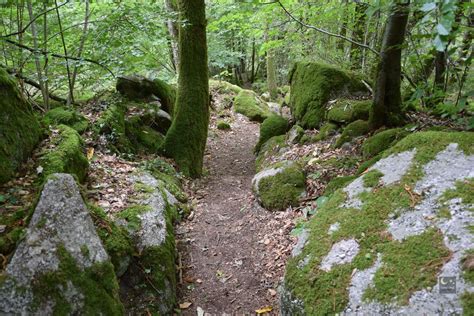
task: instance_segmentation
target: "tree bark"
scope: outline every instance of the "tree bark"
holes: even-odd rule
[[[371,128],[375,129],[385,125],[389,127],[400,125],[404,119],[401,108],[401,94],[400,90],[401,78],[401,53],[405,38],[405,34],[409,12],[409,2],[405,3],[397,2],[393,7],[392,12],[387,21],[383,41],[376,82],[374,101],[370,113],[369,123]]]
[[[206,31],[205,0],[178,0],[178,6],[181,20],[188,21],[185,25],[180,26],[179,33],[179,42],[180,60],[177,97],[172,125],[167,133],[163,147],[164,154],[174,159],[182,172],[187,176],[198,177],[202,175],[203,160],[207,137],[209,118],[209,100],[208,69]]]
[[[266,53],[266,57],[267,87],[268,91],[272,100],[276,99],[277,95],[276,69],[274,54],[272,48],[269,48]],[[265,32],[265,41],[267,42],[269,41],[268,30]],[[268,25],[267,28],[268,29]]]

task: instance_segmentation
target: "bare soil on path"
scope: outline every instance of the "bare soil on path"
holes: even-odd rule
[[[259,125],[237,114],[230,131],[221,131],[214,128],[215,124],[211,124],[205,159],[205,167],[208,172],[207,176],[192,183],[192,194],[196,203],[193,215],[177,227],[177,236],[182,268],[179,289],[179,303],[191,306],[182,310],[182,315],[196,315],[198,309],[212,315],[230,314],[235,315],[249,314],[254,315],[256,310],[266,307],[272,307],[272,314],[278,314],[278,299],[277,288],[283,274],[285,261],[291,250],[292,238],[289,233],[293,225],[294,212],[290,211],[275,213],[270,212],[260,207],[254,199],[251,189],[251,181],[255,173],[255,159],[253,148],[258,139]]]

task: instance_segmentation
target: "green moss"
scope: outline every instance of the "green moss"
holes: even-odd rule
[[[132,147],[134,152],[143,153],[157,153],[160,149],[163,144],[164,140],[164,136],[160,133],[154,129],[148,126],[144,125],[140,117],[138,116],[134,116],[129,118],[125,122],[125,134]]]
[[[433,286],[436,282],[436,278],[442,266],[449,258],[449,250],[445,247],[441,233],[436,230],[429,230],[420,235],[411,237],[401,242],[392,239],[387,230],[389,215],[396,210],[410,209],[412,203],[410,195],[405,189],[405,185],[413,185],[413,180],[420,175],[415,171],[404,176],[400,182],[361,194],[362,209],[346,208],[342,207],[347,195],[341,190],[336,190],[306,225],[310,233],[308,240],[301,254],[289,260],[286,268],[285,285],[295,298],[302,301],[306,315],[328,315],[342,312],[348,303],[348,290],[354,269],[362,270],[372,267],[379,252],[383,259],[383,266],[376,272],[375,289],[368,289],[364,295],[368,298],[375,298],[383,301],[395,299],[399,304],[405,303],[410,294],[427,286]],[[328,253],[336,242],[353,238],[356,239],[360,248],[359,252],[352,262],[335,266],[328,272],[319,269],[322,260]],[[332,234],[327,233],[330,226],[336,222],[340,223],[340,228]],[[305,258],[310,261],[305,265],[299,264]],[[426,157],[423,153],[419,152],[419,157]],[[341,182],[351,181],[347,179],[341,179]],[[423,151],[422,145],[418,150]]]
[[[76,130],[79,133],[83,133],[88,127],[89,123],[87,119],[81,114],[73,108],[57,107],[47,112],[44,117],[43,121],[46,126],[54,126],[62,124],[69,126]]]
[[[68,126],[64,125],[59,125],[58,128],[59,133],[51,138],[51,147],[44,150],[40,159],[40,164],[43,168],[43,179],[54,173],[69,173],[75,175],[81,183],[86,177],[89,165],[88,161],[83,152],[83,142],[81,137],[75,130]]]
[[[341,135],[338,139],[336,143],[336,147],[341,147],[344,143],[349,142],[354,138],[360,136],[364,135],[370,131],[369,126],[367,121],[359,120],[357,120],[347,125],[344,129]]]
[[[463,309],[463,315],[468,316],[473,316],[474,314],[474,293],[466,292],[464,293],[463,293],[461,297],[461,301]]]
[[[357,176],[340,176],[342,177],[337,177],[330,180],[326,187],[323,195],[325,196],[329,196],[339,189],[345,187],[348,183],[357,178]]]
[[[0,183],[6,182],[11,178],[22,162],[26,160],[39,141],[42,135],[39,123],[33,112],[31,107],[23,97],[17,87],[17,83],[8,75],[4,69],[0,67],[0,163]]]
[[[88,205],[88,207],[98,234],[103,244],[106,251],[110,257],[116,273],[120,275],[123,273],[127,266],[128,261],[134,252],[131,238],[125,228],[117,225],[107,217],[106,213],[99,207],[92,205]]]
[[[90,267],[82,269],[77,265],[75,260],[68,252],[63,246],[58,248],[56,255],[59,257],[59,265],[58,270],[41,275],[33,282],[33,291],[35,295],[35,299],[34,303],[37,307],[42,302],[49,300],[54,302],[53,315],[63,315],[73,313],[71,302],[68,302],[66,289],[70,283],[82,294],[84,303],[80,311],[75,311],[85,315],[95,315],[99,314],[110,315],[124,315],[124,310],[118,296],[119,288],[114,272],[112,264],[108,262],[96,263]]]
[[[263,122],[260,126],[260,134],[258,143],[257,143],[254,151],[258,153],[262,145],[272,137],[282,135],[286,133],[288,129],[288,120],[278,115],[271,115],[263,121]]]
[[[456,181],[455,188],[445,191],[440,199],[440,202],[446,202],[453,199],[457,198],[461,198],[463,204],[470,205],[474,205],[474,178],[470,178],[462,181]]]
[[[152,160],[146,160],[144,163],[144,168],[149,171],[152,172],[157,172],[166,174],[172,176],[178,177],[176,169],[168,162],[162,158],[159,157]]]
[[[94,132],[105,136],[108,142],[109,147],[116,152],[121,152],[128,153],[132,152],[132,145],[129,140],[126,136],[125,115],[126,109],[120,104],[112,104],[104,111],[99,119],[96,123],[94,127]]]
[[[370,137],[366,140],[362,146],[362,150],[364,158],[367,159],[372,157],[394,145],[397,142],[405,137],[409,133],[405,129],[401,128],[397,128],[395,129],[391,129],[380,132]]]
[[[285,167],[283,171],[273,176],[267,177],[260,180],[258,187],[259,196],[263,206],[267,209],[272,210],[284,210],[288,207],[298,205],[300,197],[305,190],[305,177],[301,169],[301,167],[296,164],[292,164],[291,166]]]
[[[156,96],[160,99],[161,107],[168,113],[173,117],[174,115],[174,107],[176,100],[176,88],[170,85],[164,81],[159,79],[154,79],[153,82],[154,84],[152,92]]]
[[[139,229],[141,225],[141,221],[139,217],[139,215],[149,211],[152,209],[148,206],[140,205],[132,205],[123,210],[117,215],[118,217],[126,220],[128,224],[128,228],[132,230],[137,230]]]
[[[314,136],[314,140],[317,141],[321,141],[327,139],[327,137],[334,133],[337,129],[338,128],[336,124],[329,122],[325,122],[321,127],[318,134]]]
[[[376,169],[372,169],[374,170],[371,170],[364,175],[362,179],[365,187],[375,187],[378,185],[381,178],[382,176],[383,178],[383,173]]]
[[[368,120],[369,116],[369,111],[372,104],[372,100],[360,100],[342,99],[333,104],[327,113],[327,119],[334,122],[341,123],[350,123],[357,120]]]
[[[211,90],[215,90],[216,91],[220,94],[227,94],[231,93],[236,95],[240,93],[243,89],[238,86],[222,80],[209,80],[209,86]]]
[[[325,118],[326,114],[326,104],[329,100],[348,93],[365,92],[367,90],[361,81],[356,78],[353,74],[322,64],[306,62],[300,62],[295,64],[290,74],[291,90],[290,105],[293,115],[304,128],[317,128]]]
[[[472,284],[474,284],[474,249],[466,250],[466,254],[461,261],[463,270],[463,278],[468,282]]]
[[[227,130],[231,129],[231,127],[229,123],[225,121],[218,121],[217,124],[217,129],[223,130]]]
[[[267,104],[256,95],[253,91],[249,90],[243,90],[234,98],[234,108],[235,112],[239,113],[246,116],[252,121],[262,122],[272,114]]]
[[[280,150],[286,146],[286,135],[281,135],[279,136],[275,136],[271,138],[261,146],[260,150],[256,159],[256,171],[260,171],[268,165],[270,161],[271,157],[277,154]]]
[[[427,287],[431,287],[436,284],[438,271],[450,257],[450,250],[444,245],[442,232],[431,229],[418,236],[412,236],[401,242],[395,241],[384,245],[381,250],[384,254],[382,267],[378,269],[374,276],[374,287],[369,288],[365,293],[364,297],[370,300],[375,299],[381,302],[389,303],[395,301],[401,304],[407,304],[409,298],[412,293]]]

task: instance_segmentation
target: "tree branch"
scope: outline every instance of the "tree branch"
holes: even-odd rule
[[[33,53],[38,53],[46,56],[49,55],[56,58],[60,58],[68,60],[83,61],[84,61],[97,65],[106,70],[115,78],[116,77],[114,73],[106,66],[97,61],[91,59],[85,58],[79,58],[70,56],[66,56],[51,52],[42,50],[36,50],[33,48],[16,42],[8,39],[2,39],[8,43],[18,47],[25,50],[29,51]]]
[[[369,46],[362,43],[357,42],[349,38],[342,35],[330,32],[312,25],[307,24],[293,16],[283,5],[280,1],[277,1],[273,3],[278,3],[280,6],[290,18],[298,23],[303,26],[317,31],[324,34],[345,40],[353,44],[368,50],[377,55],[378,56],[380,56],[380,53]]]
[[[25,32],[28,28],[31,25],[40,17],[43,15],[47,14],[49,12],[57,9],[63,6],[68,3],[69,3],[70,0],[65,0],[67,1],[63,3],[50,9],[44,11],[40,13],[36,16],[24,27],[20,30],[13,33],[8,34],[4,35],[1,35],[0,38],[5,38],[21,34]]]

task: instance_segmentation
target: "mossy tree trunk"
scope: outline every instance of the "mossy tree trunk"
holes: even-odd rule
[[[409,12],[409,2],[398,2],[393,5],[392,12],[387,21],[383,41],[376,82],[374,100],[370,113],[369,123],[370,127],[374,129],[385,125],[390,127],[400,125],[403,121],[403,115],[401,107],[401,94],[400,90],[401,80],[401,53],[405,38],[405,34]]]
[[[365,12],[367,10],[368,4],[365,3],[359,0],[355,0],[355,9],[354,28],[352,34],[352,40],[359,43],[364,43],[364,36],[366,25],[367,20],[367,16]],[[361,47],[352,43],[350,51],[351,69],[361,69],[363,62],[363,55]]]
[[[267,51],[266,56],[266,61],[267,83],[267,88],[269,93],[272,100],[276,99],[277,95],[277,80],[275,59],[274,50],[273,48],[269,48]],[[265,33],[265,40],[267,43],[271,40],[270,39],[268,32],[268,28],[269,26],[267,24],[267,29]]]
[[[173,122],[166,136],[163,148],[165,155],[174,158],[180,169],[184,174],[193,177],[199,177],[202,173],[203,159],[206,143],[209,119],[209,100],[208,67],[206,31],[205,4],[204,0],[179,0],[178,5],[181,21],[188,21],[179,28],[179,46],[180,52],[178,88]]]

